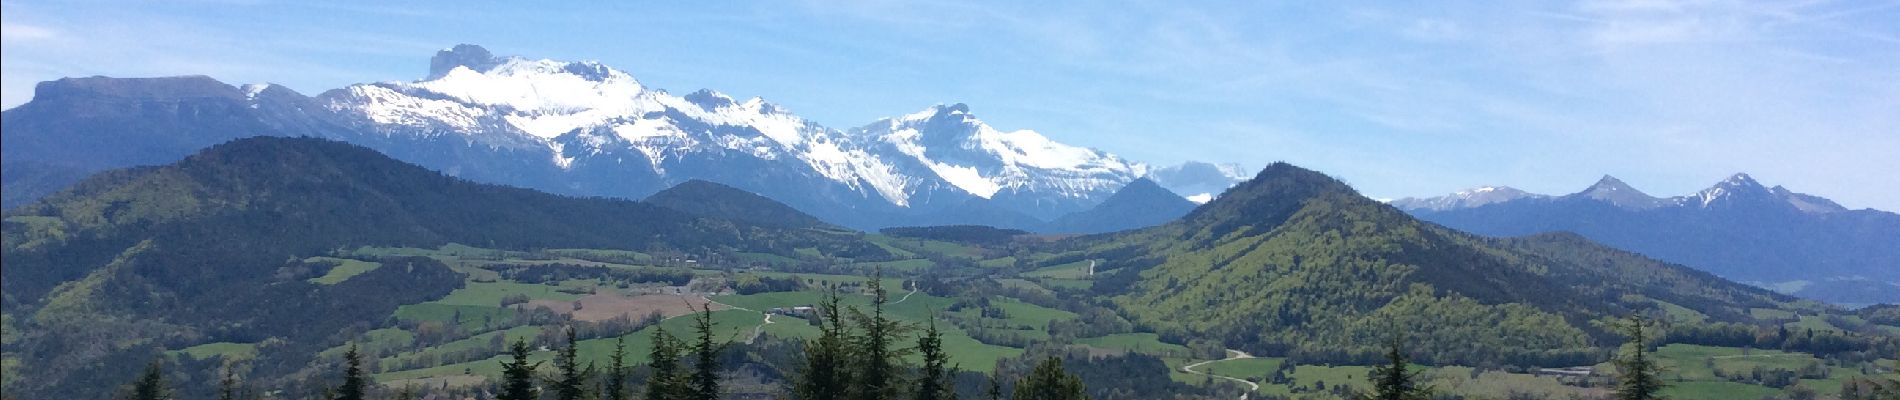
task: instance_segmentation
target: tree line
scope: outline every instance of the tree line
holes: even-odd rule
[[[874,276],[867,285],[873,299],[868,309],[841,306],[839,286],[828,285],[817,316],[821,336],[806,341],[798,371],[785,388],[789,398],[805,400],[958,400],[955,378],[959,371],[943,348],[943,336],[934,321],[919,326],[891,318],[884,310],[890,299],[880,285],[881,276]],[[624,337],[617,339],[606,368],[580,364],[576,329],[565,329],[566,341],[555,351],[551,374],[542,374],[544,361],[530,361],[533,350],[525,338],[515,338],[501,363],[501,376],[491,389],[494,400],[713,400],[722,397],[722,354],[732,342],[716,337],[710,304],[693,313],[693,330],[682,339],[655,324],[644,380],[635,384],[633,366],[628,362]],[[1049,357],[1010,386],[1014,390],[1005,394],[1003,382],[992,376],[982,398],[1026,400],[1078,400],[1087,398],[1082,378],[1065,370],[1060,357]],[[343,355],[341,383],[306,396],[325,400],[416,399],[418,394],[410,387],[372,398],[376,388],[363,365],[363,354],[352,344]],[[121,397],[132,400],[175,400],[160,361],[153,361],[137,380],[123,388]],[[245,386],[227,367],[217,389],[218,400],[261,399],[264,394]],[[922,358],[921,366],[909,367],[902,358],[914,354]],[[910,343],[902,343],[918,328],[922,332]]]
[[[897,399],[938,400],[959,399],[954,378],[960,367],[951,363],[943,347],[943,337],[934,320],[923,326],[913,345],[905,347],[898,342],[919,327],[893,319],[884,313],[889,298],[881,286],[881,273],[875,273],[866,286],[872,298],[867,311],[856,307],[842,307],[837,286],[829,286],[816,308],[816,320],[820,334],[804,343],[805,356],[791,380],[790,398],[798,400],[893,400]],[[1063,369],[1061,357],[1049,357],[1013,385],[1014,390],[1006,397],[1000,380],[993,374],[983,395],[986,399],[1046,400],[1087,399],[1081,378]],[[914,372],[904,368],[902,358],[914,353],[923,360]]]
[[[889,300],[879,272],[864,284],[872,299],[866,308],[842,306],[840,285],[826,285],[813,317],[820,335],[802,342],[801,358],[784,388],[783,398],[802,400],[958,400],[956,377],[961,367],[951,363],[935,319],[921,325],[896,320],[885,313]],[[542,375],[543,362],[530,360],[532,351],[527,338],[516,338],[501,363],[501,375],[490,398],[498,400],[714,400],[723,396],[722,355],[732,342],[716,338],[710,304],[692,313],[692,331],[683,339],[655,324],[644,379],[636,383],[634,367],[628,362],[624,336],[618,338],[605,369],[579,362],[577,329],[565,328],[565,342],[555,350],[551,374]],[[1620,326],[1627,341],[1614,359],[1613,398],[1620,400],[1660,399],[1667,384],[1649,346],[1657,336],[1650,321],[1633,316]],[[1419,350],[1406,336],[1394,333],[1384,344],[1383,359],[1366,377],[1372,389],[1362,394],[1340,384],[1335,391],[1351,398],[1370,400],[1426,400],[1438,394],[1420,378],[1422,371],[1412,364],[1411,355]],[[1089,399],[1082,377],[1065,369],[1062,356],[1048,356],[1006,388],[998,373],[992,375],[977,398],[1028,400]],[[310,397],[328,400],[368,400],[376,388],[363,365],[363,357],[354,344],[343,355],[341,385],[323,388]],[[136,400],[174,399],[159,362],[154,361],[136,381],[123,388],[124,398]],[[1844,383],[1843,397],[1857,399],[1900,399],[1900,380],[1859,379]],[[262,394],[244,386],[227,365],[216,390],[218,400],[259,399]],[[374,398],[404,400],[418,398],[412,387]],[[903,358],[917,355],[922,362],[912,368]]]

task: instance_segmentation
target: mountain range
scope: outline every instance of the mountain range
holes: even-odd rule
[[[1659,343],[1770,349],[1828,357],[1891,360],[1900,345],[1891,305],[1850,314],[1791,294],[1849,304],[1900,300],[1900,214],[1854,209],[1739,174],[1693,195],[1658,199],[1609,176],[1582,192],[1554,197],[1496,185],[1429,199],[1372,200],[1337,178],[1282,162],[1247,175],[1238,165],[1197,162],[1155,167],[1025,130],[997,130],[961,104],[940,105],[846,129],[823,126],[759,98],[741,100],[707,89],[676,97],[602,64],[495,56],[479,46],[461,45],[436,53],[423,80],[352,85],[310,96],[271,84],[232,86],[207,77],[65,79],[40,84],[33,101],[0,114],[5,209],[0,218],[0,324],[5,332],[0,371],[9,396],[103,399],[151,360],[168,360],[186,397],[206,397],[220,366],[243,364],[245,381],[315,396],[343,349],[364,345],[382,382],[486,379],[505,338],[556,336],[557,327],[585,327],[595,345],[642,334],[632,318],[580,321],[573,312],[611,310],[623,296],[691,292],[727,307],[725,327],[752,334],[732,357],[773,388],[792,344],[806,327],[796,315],[757,312],[800,304],[822,284],[855,283],[876,271],[910,291],[894,302],[951,332],[959,356],[986,356],[976,366],[1065,347],[1094,362],[1110,340],[1132,340],[1184,361],[1238,351],[1273,358],[1286,369],[1377,363],[1387,339],[1402,339],[1422,364],[1510,370],[1598,365],[1623,341],[1615,326],[1634,314],[1664,325]],[[1121,372],[1166,381],[1178,366],[1151,357],[1152,367]],[[201,358],[205,346],[244,350]],[[787,304],[749,304],[769,296]]]
[[[977,291],[997,290],[987,276],[1059,265],[1091,265],[1078,288],[1045,293],[1118,310],[1099,315],[1110,326],[1151,328],[1172,343],[1203,343],[1318,362],[1369,362],[1379,353],[1379,337],[1395,326],[1412,326],[1419,359],[1429,362],[1545,366],[1595,364],[1617,340],[1608,323],[1623,315],[1692,316],[1681,323],[1736,323],[1715,328],[1754,339],[1755,310],[1827,314],[1829,309],[1797,305],[1792,298],[1599,245],[1570,233],[1493,240],[1433,225],[1363,196],[1330,176],[1280,163],[1170,223],[1116,233],[1019,241],[1020,232],[977,227],[895,230],[922,234],[879,236],[812,225],[816,220],[766,198],[709,182],[685,183],[646,202],[562,196],[459,179],[384,156],[365,147],[321,139],[257,137],[217,145],[169,165],[114,170],[95,175],[66,190],[4,213],[3,276],[10,392],[100,397],[150,359],[163,351],[209,342],[264,343],[247,380],[278,382],[307,377],[315,355],[371,330],[403,328],[393,315],[403,306],[433,301],[468,285],[495,284],[490,267],[447,264],[433,257],[382,256],[381,267],[330,284],[313,280],[338,267],[321,260],[378,248],[431,249],[457,242],[500,253],[555,249],[732,259],[763,257],[805,262],[812,268],[927,258],[915,253],[935,246],[968,254],[996,253],[996,263],[966,259],[902,273],[969,275]],[[896,247],[931,235],[987,238],[992,244],[974,248],[943,241]],[[759,268],[759,264],[699,264],[709,274]],[[1138,181],[1127,196],[1157,192],[1155,184]]]
[[[1851,210],[1825,198],[1796,192],[1781,186],[1767,187],[1746,174],[1737,174],[1694,194],[1663,198],[1651,196],[1609,175],[1580,192],[1557,196],[1536,194],[1502,186],[1481,187],[1435,198],[1394,200],[1391,204],[1421,218],[1457,229],[1493,236],[1514,236],[1557,231],[1574,232],[1597,241],[1663,260],[1694,266],[1733,280],[1752,283],[1811,298],[1843,304],[1900,303],[1900,214],[1871,209]]]
[[[452,176],[567,195],[644,199],[696,179],[765,197],[828,224],[867,231],[893,226],[984,225],[1052,233],[1100,233],[1161,224],[1247,178],[1237,165],[1190,162],[1173,166],[1150,166],[1094,149],[1061,144],[1031,130],[1001,131],[980,120],[963,104],[940,105],[846,129],[826,127],[758,98],[739,100],[709,89],[677,97],[602,64],[497,56],[478,46],[460,45],[437,53],[424,80],[359,84],[309,96],[272,84],[231,86],[207,77],[135,78],[71,78],[39,84],[33,100],[0,115],[0,204],[12,209],[67,187],[88,175],[108,169],[173,162],[210,145],[257,135],[318,137],[358,144]],[[1656,199],[1610,177],[1582,192],[1564,196],[1537,195],[1508,187],[1485,187],[1438,198],[1397,200],[1391,204],[1432,222],[1487,235],[1508,236],[1570,230],[1614,246],[1716,272],[1721,276],[1842,303],[1900,302],[1895,214],[1869,210],[1848,210],[1829,200],[1737,177],[1695,195]]]
[[[423,81],[356,84],[309,97],[273,83],[233,86],[205,77],[123,79],[99,77],[63,79],[39,84],[33,100],[4,113],[5,205],[11,207],[48,194],[92,172],[128,166],[163,164],[219,142],[256,135],[321,137],[363,145],[405,161],[475,181],[513,185],[562,194],[640,199],[692,179],[716,182],[775,199],[834,224],[865,230],[899,225],[982,224],[1039,230],[1049,221],[1092,208],[1135,179],[1150,175],[1174,192],[1205,199],[1243,178],[1234,167],[1200,163],[1158,168],[1093,149],[1059,143],[1031,130],[1001,131],[978,119],[965,104],[940,105],[846,129],[827,127],[759,98],[740,100],[709,89],[678,96],[643,84],[626,73],[598,63],[495,56],[480,46],[460,45],[437,52]]]

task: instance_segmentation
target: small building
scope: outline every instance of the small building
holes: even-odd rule
[[[776,307],[770,309],[766,312],[776,314],[804,318],[810,317],[817,314],[815,307],[809,306],[795,306],[791,307]]]
[[[1591,376],[1594,372],[1593,367],[1585,366],[1578,367],[1558,368],[1541,368],[1534,371],[1534,375],[1546,375],[1565,376],[1586,377]]]

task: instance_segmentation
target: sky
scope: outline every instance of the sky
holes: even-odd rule
[[[331,2],[246,0],[135,2],[0,0],[0,107],[30,101],[34,83],[69,76],[133,77],[201,74],[235,84],[271,81],[311,95],[355,83],[421,79],[434,52],[459,43],[479,44],[500,55],[602,62],[677,94],[708,87],[739,97],[758,96],[841,130],[943,103],[967,103],[974,114],[1002,130],[1031,129],[1057,140],[1159,165],[1187,161],[1235,162],[1252,169],[1280,160],[1332,174],[1374,197],[1432,196],[1481,185],[1507,185],[1552,195],[1579,191],[1607,173],[1658,197],[1690,194],[1738,172],[1857,208],[1900,210],[1900,1],[1865,1],[1279,2],[1102,1],[1076,5],[1051,2],[765,1],[753,2]]]

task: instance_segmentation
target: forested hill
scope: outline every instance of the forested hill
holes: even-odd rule
[[[1072,213],[1050,222],[1043,231],[1069,233],[1098,233],[1119,231],[1165,224],[1179,218],[1194,209],[1197,205],[1161,186],[1148,178],[1141,178],[1132,181],[1100,204],[1088,210]]]
[[[787,228],[836,228],[817,218],[769,198],[719,183],[694,179],[679,184],[648,197],[643,202],[702,216],[717,218],[763,226]]]
[[[87,179],[72,189],[6,214],[11,220],[53,221],[59,236],[15,245],[14,233],[33,233],[28,224],[8,224],[7,294],[34,298],[54,284],[77,278],[141,240],[154,240],[153,245],[213,241],[233,253],[268,254],[270,258],[372,244],[431,247],[451,242],[495,248],[577,247],[644,250],[664,236],[666,245],[688,250],[733,246],[769,252],[776,241],[750,240],[758,236],[786,234],[813,241],[831,240],[825,234],[787,233],[714,219],[633,201],[556,196],[525,189],[472,183],[397,161],[360,146],[319,139],[257,137],[217,145],[171,166],[112,171]],[[37,260],[50,262],[45,268],[25,268]],[[87,251],[69,252],[74,247],[86,247]],[[107,249],[87,247],[112,243]]]
[[[1572,235],[1490,240],[1417,220],[1396,209],[1362,196],[1332,177],[1278,162],[1175,223],[1122,234],[1084,238],[1079,247],[1105,260],[1095,289],[1141,323],[1169,335],[1218,338],[1228,346],[1266,354],[1289,354],[1332,360],[1370,359],[1373,344],[1395,332],[1410,332],[1426,360],[1438,362],[1503,362],[1518,365],[1577,365],[1597,362],[1617,340],[1600,325],[1602,321],[1631,314],[1686,307],[1715,321],[1747,322],[1749,309],[1787,307],[1791,299],[1764,290],[1721,280],[1708,274],[1602,247]]]
[[[363,147],[320,139],[259,137],[220,144],[171,165],[112,171],[88,178],[71,189],[6,213],[4,228],[4,308],[9,317],[9,349],[28,349],[18,381],[28,384],[86,385],[87,379],[65,379],[112,357],[142,357],[154,347],[217,337],[249,342],[274,337],[302,346],[327,345],[337,328],[364,321],[382,321],[396,306],[438,297],[462,285],[462,276],[429,259],[403,261],[405,269],[378,269],[397,281],[386,286],[320,285],[307,282],[295,272],[310,268],[296,261],[363,246],[435,248],[450,242],[496,249],[590,248],[703,254],[716,251],[786,254],[801,247],[847,257],[875,257],[884,251],[850,234],[765,228],[689,214],[635,201],[555,196],[524,189],[471,183],[386,157]],[[71,393],[70,388],[28,391]]]

